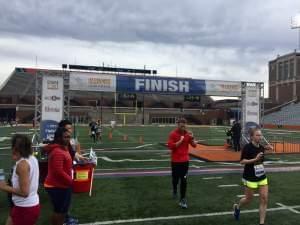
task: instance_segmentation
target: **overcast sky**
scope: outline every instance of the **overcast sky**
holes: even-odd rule
[[[0,84],[4,81],[16,67],[61,68],[62,63],[73,64],[113,66],[135,68],[141,68],[156,69],[160,75],[191,77],[199,79],[209,79],[255,81],[268,82],[268,61],[275,58],[279,54],[283,54],[293,51],[298,47],[298,31],[290,29],[290,18],[300,12],[300,0],[287,0],[283,1],[273,0],[137,0],[11,0],[0,0]]]

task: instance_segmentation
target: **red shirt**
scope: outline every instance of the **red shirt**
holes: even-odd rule
[[[52,144],[47,148],[48,154],[48,173],[45,182],[45,187],[70,188],[72,185],[72,160],[67,147],[65,147],[61,145],[56,144]]]
[[[196,146],[193,142],[193,138],[185,131],[182,133],[178,128],[176,129],[170,133],[167,145],[168,145],[168,147],[171,151],[171,161],[174,162],[185,162],[189,161],[189,145],[190,143],[193,147],[197,147]],[[180,140],[181,136],[184,136],[183,142],[178,146],[176,148],[176,143]]]

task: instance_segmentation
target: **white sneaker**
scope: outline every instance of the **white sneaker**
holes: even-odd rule
[[[184,198],[180,200],[179,205],[182,209],[187,209],[188,208],[187,204],[187,200]]]

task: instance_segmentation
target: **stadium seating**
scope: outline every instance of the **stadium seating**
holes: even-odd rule
[[[271,124],[280,126],[283,125],[300,125],[300,116],[299,118],[300,112],[300,103],[293,103],[286,106],[282,107],[279,111],[273,112],[267,115],[263,116],[262,120],[263,124]]]

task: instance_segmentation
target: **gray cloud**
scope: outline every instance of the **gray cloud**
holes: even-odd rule
[[[189,0],[182,1],[168,0],[100,0],[79,1],[73,0],[50,0],[46,1],[34,0],[21,1],[17,0],[0,0],[0,32],[6,35],[25,34],[43,37],[60,37],[97,42],[101,41],[124,42],[136,42],[140,41],[169,44],[189,44],[198,46],[231,47],[243,48],[248,47],[264,50],[271,50],[278,46],[289,48],[296,46],[296,34],[289,30],[289,18],[296,13],[296,8],[300,9],[300,1],[294,0],[286,0],[283,5],[280,1],[268,0],[264,1],[258,0],[247,1],[229,0],[203,0],[199,1]]]

